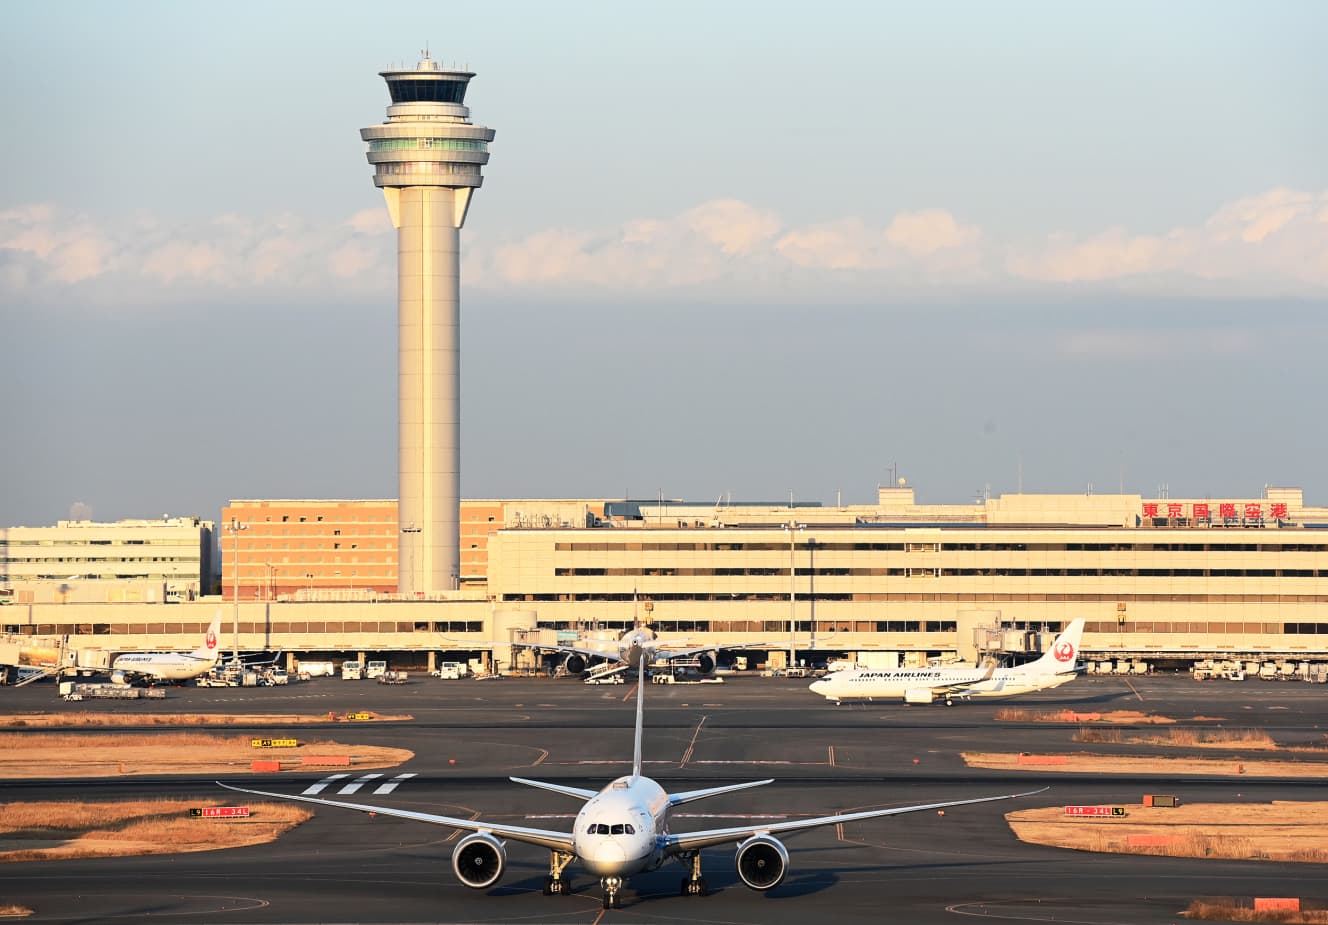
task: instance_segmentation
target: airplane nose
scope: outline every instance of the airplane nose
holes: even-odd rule
[[[823,680],[818,680],[809,685],[809,690],[816,693],[821,694],[829,687],[828,683]]]
[[[622,845],[616,842],[606,840],[597,845],[586,855],[582,856],[582,863],[591,872],[600,876],[613,876],[623,874],[625,867],[626,855]]]

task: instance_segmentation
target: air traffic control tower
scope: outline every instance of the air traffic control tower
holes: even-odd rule
[[[473,73],[443,67],[425,53],[415,69],[382,71],[391,99],[385,123],[360,130],[368,146],[367,160],[375,167],[374,184],[382,189],[398,239],[399,422],[398,591],[410,595],[457,588],[459,579],[459,504],[460,482],[459,403],[459,236],[474,189],[482,184],[481,171],[494,130],[470,123],[464,96]]]

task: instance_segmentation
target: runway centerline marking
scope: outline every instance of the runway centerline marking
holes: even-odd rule
[[[342,779],[351,776],[347,773],[340,773],[331,775],[312,785],[303,791],[303,795],[314,795],[320,793],[329,786]]]
[[[708,718],[708,715],[703,715],[697,725],[692,736],[688,746],[683,755],[679,766],[681,769],[685,767],[693,754],[697,739],[705,722]]]

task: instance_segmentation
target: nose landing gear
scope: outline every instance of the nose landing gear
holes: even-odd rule
[[[624,882],[623,878],[614,876],[601,878],[601,885],[604,891],[603,904],[603,909],[621,908],[620,890]]]

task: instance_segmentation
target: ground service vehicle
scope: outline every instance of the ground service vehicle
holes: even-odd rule
[[[358,661],[344,661],[341,666],[341,678],[344,680],[361,680],[363,677],[363,665]]]

